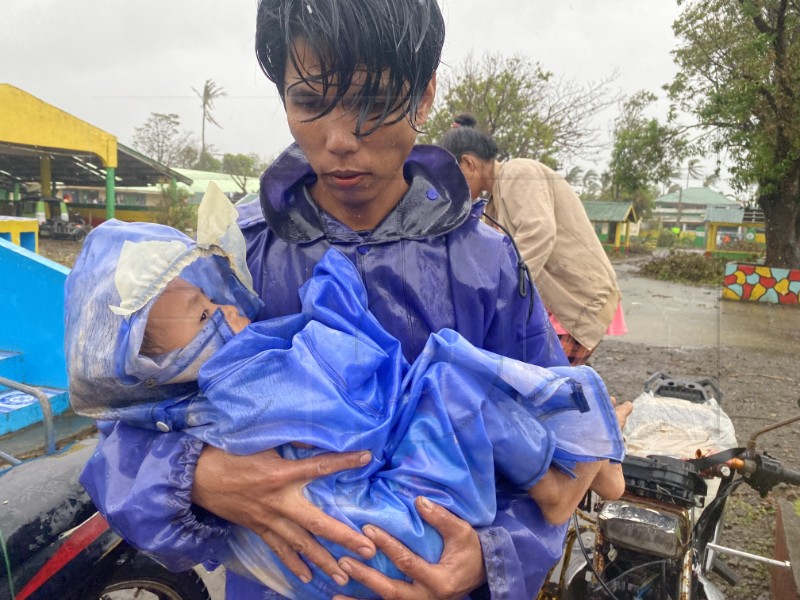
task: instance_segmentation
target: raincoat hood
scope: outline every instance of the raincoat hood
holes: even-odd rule
[[[149,313],[155,301],[170,281],[179,276],[199,288],[216,304],[236,306],[240,313],[252,319],[262,304],[252,290],[252,281],[246,266],[244,240],[235,222],[238,214],[216,185],[211,184],[198,211],[198,232],[196,241],[172,227],[149,223],[126,223],[112,219],[102,224],[90,233],[65,285],[65,344],[71,405],[76,412],[99,419],[116,419],[121,409],[134,406],[144,414],[160,402],[193,393],[197,388],[196,378],[200,366],[233,335],[220,310],[216,311],[202,330],[186,347],[156,356],[144,356],[139,353]]]

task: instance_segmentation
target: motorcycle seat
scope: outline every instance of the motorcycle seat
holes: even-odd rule
[[[12,468],[0,475],[0,531],[5,542],[6,556],[13,570],[15,564],[21,564],[63,533],[81,523],[97,511],[78,478],[98,442],[95,437],[75,443],[57,453],[29,460]]]

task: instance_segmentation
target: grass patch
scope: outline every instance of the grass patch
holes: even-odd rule
[[[715,257],[707,257],[701,254],[670,251],[668,255],[654,258],[643,265],[639,270],[640,275],[660,280],[701,285],[721,285],[724,275],[724,270],[727,259]]]

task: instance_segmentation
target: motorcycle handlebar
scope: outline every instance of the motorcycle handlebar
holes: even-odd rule
[[[730,466],[741,472],[747,484],[764,496],[776,485],[781,482],[800,487],[800,472],[784,468],[780,462],[767,455],[757,454],[751,459],[733,459]]]

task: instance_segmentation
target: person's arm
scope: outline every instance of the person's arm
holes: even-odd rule
[[[226,543],[227,523],[195,506],[200,505],[233,522],[257,530],[298,577],[309,577],[310,571],[297,555],[303,555],[329,573],[343,574],[333,558],[311,537],[312,533],[328,539],[364,556],[374,554],[374,544],[366,537],[325,515],[297,494],[303,484],[316,477],[363,465],[362,453],[331,454],[300,461],[283,461],[272,451],[253,456],[233,456],[206,447],[197,439],[179,432],[161,433],[117,423],[106,425],[107,437],[101,441],[80,478],[101,513],[115,530],[133,545],[153,555],[172,570],[185,570],[199,563],[217,564]]]
[[[565,523],[571,516],[584,496],[592,485],[601,469],[609,461],[595,461],[597,462],[578,463],[574,469],[576,477],[572,477],[552,467],[547,472],[544,477],[528,490],[529,495],[538,505],[545,519],[551,524],[558,525]]]
[[[620,498],[625,491],[625,482],[621,463],[607,461],[604,462],[590,488],[593,491],[606,500],[615,500]]]
[[[168,568],[175,571],[186,570],[199,563],[212,564],[217,563],[225,544],[228,524],[212,515],[198,514],[192,510],[190,496],[194,469],[202,448],[202,442],[181,433],[159,433],[118,422],[98,422],[102,435],[79,480],[109,525],[133,546],[153,555]]]
[[[499,194],[499,198],[493,198],[493,202],[497,202],[511,221],[510,230],[533,279],[537,279],[540,272],[550,257],[556,242],[556,224],[554,208],[553,173],[528,161],[512,161],[503,166],[495,188]]]

